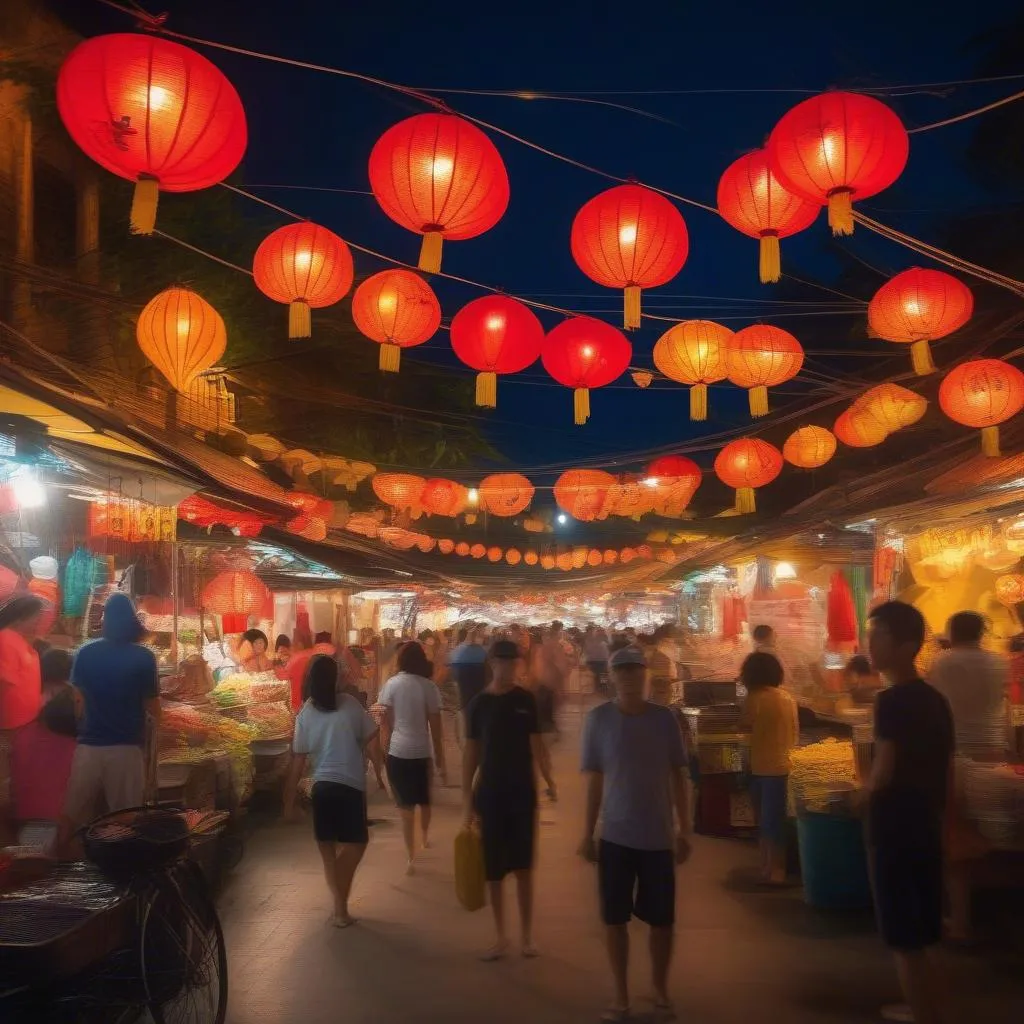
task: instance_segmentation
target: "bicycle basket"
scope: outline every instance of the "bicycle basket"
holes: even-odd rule
[[[119,880],[124,880],[171,863],[182,857],[189,848],[189,829],[180,812],[159,808],[136,808],[112,813],[99,818],[86,828],[82,839],[87,859],[93,863],[107,876]]]

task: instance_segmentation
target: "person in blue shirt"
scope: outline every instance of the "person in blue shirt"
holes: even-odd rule
[[[109,597],[104,608],[102,637],[80,647],[73,661],[70,680],[75,691],[80,720],[78,744],[72,765],[64,813],[58,837],[58,849],[65,848],[75,830],[94,818],[100,798],[109,812],[143,805],[146,776],[144,754],[147,714],[156,724],[160,715],[158,669],[154,653],[139,642],[145,631],[128,596],[117,592]]]

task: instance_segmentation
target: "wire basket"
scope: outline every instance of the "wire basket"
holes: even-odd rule
[[[189,845],[189,828],[180,811],[161,808],[134,808],[109,814],[95,821],[84,830],[83,844],[87,858],[108,877],[120,880],[126,880],[176,861],[187,852]]]

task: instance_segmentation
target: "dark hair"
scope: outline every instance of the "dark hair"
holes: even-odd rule
[[[44,639],[37,637],[32,642],[32,646],[41,659],[47,650],[51,649],[52,645]]]
[[[329,644],[333,642],[331,633],[328,631],[320,631],[315,634],[314,639],[314,644]]]
[[[43,685],[63,683],[67,683],[70,679],[72,663],[72,657],[70,653],[60,648],[51,647],[40,656],[41,681]]]
[[[432,666],[419,642],[407,642],[400,647],[397,653],[396,664],[399,671],[405,672],[424,677],[429,679],[432,673]]]
[[[419,632],[417,639],[420,643],[424,643],[434,638],[434,634],[430,629]]]
[[[869,612],[869,619],[884,625],[895,643],[899,645],[909,644],[913,646],[915,655],[919,652],[924,642],[926,630],[925,620],[919,611],[913,606],[904,602],[894,600],[883,603]]]
[[[770,640],[774,634],[774,628],[766,624],[760,624],[755,626],[751,634],[754,642],[762,644]]]
[[[740,676],[742,683],[750,690],[768,687],[776,688],[780,686],[784,677],[782,665],[776,657],[768,652],[753,652],[746,657],[741,665]]]
[[[331,656],[320,654],[312,657],[307,668],[303,685],[303,694],[309,699],[317,710],[330,712],[337,710],[337,695],[338,665]]]
[[[955,614],[950,618],[948,627],[950,643],[955,644],[976,644],[980,642],[985,630],[985,620],[979,613],[968,611],[963,611]]]
[[[37,596],[29,594],[13,596],[0,607],[0,630],[30,619],[41,613],[45,606],[45,602]]]
[[[254,644],[258,641],[262,640],[265,645],[269,646],[268,636],[260,630],[253,628],[248,630],[242,634],[242,640]]]
[[[286,634],[279,634],[275,641],[275,652],[279,650],[283,647],[291,648],[292,644],[291,640]]]
[[[856,655],[851,657],[845,666],[845,672],[860,676],[867,676],[872,674],[872,670],[870,660],[864,655]]]

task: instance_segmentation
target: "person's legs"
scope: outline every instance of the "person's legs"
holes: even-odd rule
[[[671,1010],[667,983],[673,945],[673,929],[675,918],[675,863],[673,850],[636,851],[637,877],[636,916],[651,927],[649,943],[651,960],[652,980],[656,1008],[661,1011]]]
[[[420,821],[423,847],[428,850],[430,846],[429,839],[429,831],[432,818],[432,806],[428,803],[420,806]]]
[[[56,857],[69,857],[73,854],[72,841],[76,831],[94,818],[98,799],[103,790],[102,762],[97,755],[98,748],[79,744],[74,753],[65,801],[64,813],[59,823],[55,846]]]
[[[521,927],[522,951],[524,956],[534,956],[537,952],[532,940],[533,882],[533,875],[532,870],[527,869],[514,871],[516,881],[518,905]]]
[[[492,949],[484,954],[484,959],[497,959],[504,955],[507,948],[502,881],[488,881],[488,893],[495,927],[496,941]]]
[[[911,1010],[915,1024],[951,1024],[954,1019],[953,1012],[941,973],[936,967],[929,950],[895,951],[897,971],[904,996]]]
[[[606,944],[615,990],[614,1001],[608,1012],[611,1017],[627,1013],[629,1008],[628,970],[629,946],[628,923],[634,912],[634,893],[637,882],[636,851],[601,840],[598,850],[598,877],[602,921],[606,926]]]
[[[665,1008],[671,1005],[669,999],[667,986],[669,969],[673,947],[674,932],[672,927],[651,927],[649,942],[652,972],[652,980],[656,1004],[660,1008]]]
[[[629,942],[628,924],[607,926],[606,931],[606,944],[615,990],[615,995],[612,1010],[627,1012],[630,1004],[628,978]]]
[[[481,956],[484,961],[497,960],[505,955],[507,948],[503,894],[503,880],[508,871],[507,836],[506,814],[503,808],[488,801],[481,801],[478,796],[476,809],[479,817],[481,841],[488,892],[495,927],[496,943]]]
[[[325,879],[332,898],[335,917],[341,913],[341,906],[337,881],[336,858],[336,846],[335,842],[317,841],[317,847],[323,864]]]
[[[763,779],[761,806],[761,831],[765,841],[767,880],[776,885],[784,884],[786,880],[785,826],[787,810],[787,776],[768,776]]]
[[[415,842],[415,807],[399,806],[403,836],[407,854],[407,874],[412,874],[414,870]]]
[[[108,811],[114,811],[141,806],[144,800],[145,782],[145,763],[142,749],[134,746],[113,746],[106,748],[101,748],[103,789]]]
[[[337,904],[336,915],[342,924],[352,924],[354,919],[350,916],[348,905],[355,873],[366,851],[367,843],[342,843],[338,845],[335,861],[335,876],[337,888]]]

